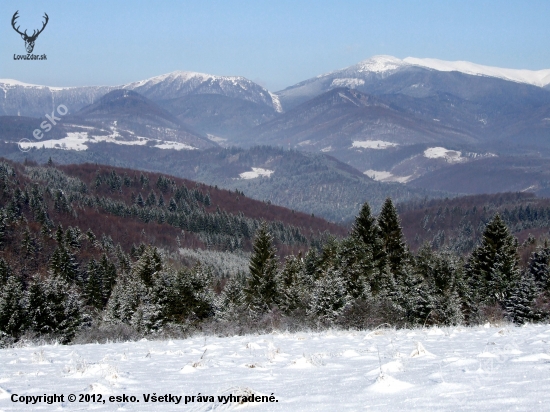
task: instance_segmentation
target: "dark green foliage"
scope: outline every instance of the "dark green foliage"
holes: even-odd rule
[[[429,247],[425,246],[419,252],[416,258],[416,266],[419,274],[424,280],[428,293],[431,298],[430,312],[424,322],[428,324],[436,324],[455,325],[460,324],[464,321],[463,310],[464,301],[468,292],[464,280],[462,267],[462,263],[458,258],[447,251],[437,252],[433,252]]]
[[[156,283],[154,292],[156,297],[156,301],[163,309],[163,318],[168,321],[177,322],[195,322],[203,320],[212,315],[214,308],[214,296],[211,288],[212,282],[212,275],[208,269],[199,264],[189,270],[181,270],[175,273],[171,272],[165,273],[161,275]]]
[[[252,255],[249,268],[250,273],[245,291],[247,302],[251,310],[258,312],[264,312],[270,309],[272,305],[277,303],[278,296],[276,279],[277,269],[276,251],[273,245],[273,237],[269,232],[266,224],[262,224],[258,230],[255,237]]]
[[[383,256],[384,262],[388,264],[393,273],[398,274],[402,269],[408,258],[408,251],[404,239],[396,208],[390,198],[387,198],[383,205],[377,221],[383,249]]]
[[[86,272],[87,276],[87,282],[84,291],[84,296],[87,304],[96,308],[101,309],[104,305],[102,289],[102,281],[98,264],[93,257],[88,264]]]
[[[41,335],[48,335],[56,337],[60,339],[62,343],[66,343],[70,341],[81,325],[84,320],[82,309],[82,303],[79,295],[75,288],[61,278],[53,276],[45,279],[34,279],[30,285],[25,297],[27,317],[26,315],[27,328]]]
[[[550,291],[550,269],[549,265],[550,261],[550,248],[547,241],[546,241],[543,247],[539,248],[533,253],[529,262],[529,271],[533,278],[538,288],[545,291]]]
[[[78,263],[73,254],[67,247],[61,244],[56,249],[50,259],[50,264],[49,266],[51,275],[59,277],[68,281],[73,281],[77,280],[79,273]]]
[[[261,327],[295,327],[331,325],[354,328],[375,327],[385,322],[395,326],[451,325],[487,321],[488,309],[517,323],[539,321],[548,316],[550,247],[546,244],[536,249],[537,240],[533,237],[522,243],[522,258],[535,249],[522,277],[516,241],[499,215],[487,225],[462,223],[465,243],[476,232],[484,231],[483,239],[465,266],[463,260],[443,247],[449,241],[444,231],[434,231],[428,244],[412,255],[405,242],[399,216],[391,200],[387,198],[377,219],[372,216],[369,204],[364,204],[347,238],[312,230],[306,237],[300,229],[276,221],[264,222],[208,205],[212,201],[223,206],[217,189],[178,183],[166,176],[135,175],[90,167],[87,183],[77,169],[75,178],[53,166],[48,168],[25,165],[13,170],[0,162],[0,240],[3,246],[0,261],[0,329],[2,342],[12,341],[28,331],[69,341],[91,315],[99,326],[122,325],[140,333],[158,333],[171,328],[208,328],[217,322],[241,332]],[[226,196],[228,202],[246,203],[240,190]],[[286,259],[279,270],[275,244]],[[442,208],[438,216],[453,215],[452,209]],[[246,272],[247,251],[252,245],[248,275]],[[524,209],[523,214],[536,215],[533,209]]]
[[[380,244],[380,229],[377,224],[376,219],[372,216],[369,204],[365,202],[356,218],[350,236],[359,240],[366,245],[372,245],[373,248]]]
[[[292,256],[287,258],[283,267],[278,276],[277,282],[278,292],[277,290],[279,308],[286,314],[290,314],[300,309],[305,309],[305,296],[307,296],[307,285],[303,283],[304,269],[304,262],[300,254],[298,257]]]
[[[148,247],[141,255],[139,259],[134,266],[132,271],[134,275],[140,279],[147,287],[151,287],[154,281],[154,277],[162,270],[162,260],[156,248]]]
[[[346,288],[339,272],[340,271],[329,269],[315,282],[311,295],[311,300],[306,314],[319,320],[324,323],[332,323],[344,310],[351,300],[350,296],[347,293]]]
[[[21,333],[24,329],[25,315],[25,309],[23,297],[23,286],[21,280],[16,276],[11,275],[7,278],[5,282],[0,282],[0,340],[3,334],[16,338],[18,338]]]
[[[503,304],[510,296],[520,278],[519,267],[519,260],[517,250],[517,243],[498,214],[497,214],[486,227],[481,244],[473,252],[469,262],[467,272],[474,301],[486,304]]]
[[[505,308],[509,317],[514,323],[521,324],[538,320],[541,318],[541,314],[535,309],[535,300],[538,294],[538,292],[534,277],[530,271],[525,271],[520,280],[515,286],[510,295],[505,303]]]

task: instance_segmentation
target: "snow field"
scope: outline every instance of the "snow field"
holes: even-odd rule
[[[398,145],[399,144],[390,142],[378,140],[368,140],[364,141],[353,141],[352,146],[352,148],[363,148],[383,150],[388,148],[398,146]]]
[[[390,172],[386,171],[379,171],[370,169],[366,171],[365,170],[364,174],[373,179],[377,181],[386,182],[396,182],[405,183],[409,181],[414,175],[404,176],[398,176],[394,175]]]
[[[442,147],[433,147],[425,150],[423,155],[427,158],[443,158],[452,163],[465,161],[466,159],[462,157],[462,153],[459,151],[450,150]]]
[[[83,132],[68,132],[66,138],[50,140],[27,140],[19,142],[19,146],[25,150],[33,148],[50,148],[68,150],[82,151],[88,149],[87,143],[105,142],[123,145],[146,145],[150,139],[137,136],[135,140],[130,141],[116,140],[119,135],[116,131],[111,135],[107,136],[93,136],[89,138],[87,133]],[[157,141],[156,148],[172,150],[196,150],[196,148],[183,143],[171,141]]]
[[[245,179],[252,179],[260,177],[270,177],[273,172],[274,174],[273,170],[252,167],[252,171],[244,172],[239,174],[240,178]]]
[[[488,327],[472,327],[459,327],[406,330],[380,329],[372,331],[327,331],[319,333],[273,333],[268,335],[242,336],[223,338],[205,336],[173,341],[151,341],[63,346],[59,345],[32,346],[0,350],[0,411],[30,410],[27,405],[10,402],[11,395],[75,394],[134,395],[140,403],[93,403],[35,404],[31,410],[104,410],[169,411],[174,410],[205,411],[243,409],[263,411],[348,411],[365,410],[388,411],[474,410],[493,411],[509,410],[532,411],[546,410],[550,399],[550,325]],[[181,404],[144,402],[143,393],[160,395],[214,396],[215,402]],[[269,396],[273,394],[278,402],[245,404],[218,402],[218,396],[251,394]]]

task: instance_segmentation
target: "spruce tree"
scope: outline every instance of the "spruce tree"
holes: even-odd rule
[[[464,321],[463,311],[463,301],[467,294],[467,290],[464,282],[462,261],[448,251],[444,250],[440,252],[433,252],[428,245],[424,245],[420,250],[415,260],[418,273],[424,280],[430,297],[432,301],[431,311],[429,317],[425,322],[429,324],[434,323],[449,325],[457,325]]]
[[[505,309],[510,319],[517,324],[522,324],[540,319],[540,314],[535,310],[534,306],[535,300],[538,294],[537,288],[534,277],[530,271],[525,271],[514,289],[505,303]]]
[[[220,294],[214,301],[215,314],[217,318],[226,321],[235,319],[239,314],[240,311],[246,303],[246,297],[244,291],[247,282],[246,277],[243,273],[238,273],[228,280],[223,290]]]
[[[369,204],[365,202],[354,222],[351,233],[351,237],[355,238],[361,241],[366,245],[370,245],[374,246],[379,244],[379,234],[380,230],[376,222],[376,219],[372,216]]]
[[[316,281],[311,295],[311,299],[307,314],[323,323],[332,323],[344,310],[351,301],[351,297],[347,293],[345,285],[342,279],[341,274],[338,270],[329,269]]]
[[[72,282],[77,280],[79,273],[78,263],[72,252],[62,243],[55,249],[55,250],[50,259],[50,273],[52,276],[56,276]]]
[[[519,262],[516,239],[511,235],[507,227],[497,213],[488,224],[483,234],[481,244],[472,253],[468,267],[468,275],[474,301],[486,304],[498,303],[503,305],[517,285],[520,279]]]
[[[84,292],[84,296],[87,304],[94,307],[98,309],[102,309],[104,304],[102,289],[102,282],[99,265],[93,257],[92,257],[87,266],[86,274],[87,280]]]
[[[10,275],[5,283],[0,283],[0,342],[2,338],[2,333],[13,338],[18,338],[24,328],[25,310],[23,299],[23,286],[21,280],[16,276]]]
[[[303,261],[300,254],[298,257],[292,256],[287,257],[284,265],[278,276],[277,282],[279,301],[279,307],[284,313],[289,314],[303,307],[304,301],[304,295],[307,293],[303,284],[301,281],[304,268]]]
[[[139,259],[135,264],[132,270],[135,276],[141,279],[144,284],[148,287],[153,286],[154,276],[161,271],[163,267],[161,257],[156,247],[147,247],[141,255]]]
[[[336,259],[338,263],[337,267],[341,270],[348,294],[355,299],[360,298],[368,298],[375,287],[374,293],[376,294],[380,291],[376,285],[375,279],[379,279],[378,275],[379,271],[373,256],[372,245],[366,244],[358,237],[350,236],[342,241]]]
[[[109,259],[104,252],[99,262],[98,267],[101,283],[101,290],[103,305],[106,304],[110,296],[112,290],[116,282],[117,275],[116,266]],[[120,245],[117,246],[120,248]]]
[[[393,273],[398,274],[408,259],[408,251],[404,239],[397,211],[390,198],[387,198],[382,207],[377,221],[383,249],[384,263],[387,263]]]
[[[25,307],[27,315],[26,321],[29,328],[33,331],[42,335],[49,335],[54,336],[60,339],[62,343],[68,343],[74,336],[86,318],[82,308],[82,304],[79,293],[75,288],[70,286],[62,277],[53,276],[45,279],[34,278],[25,294]]]
[[[267,227],[267,225],[264,221],[257,232],[254,241],[252,254],[250,259],[249,268],[250,273],[245,290],[246,299],[250,309],[255,312],[265,312],[269,310],[273,304],[277,303],[277,284],[276,280],[277,274],[277,267],[276,250],[273,244],[273,238]]]
[[[546,240],[543,247],[538,248],[535,252],[532,253],[529,263],[529,271],[533,277],[536,284],[538,288],[542,291],[550,291],[550,247],[547,240]]]

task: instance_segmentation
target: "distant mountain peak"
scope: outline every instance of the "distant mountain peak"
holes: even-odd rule
[[[124,85],[120,88],[135,90],[158,100],[169,98],[171,93],[182,91],[186,94],[219,94],[238,98],[273,107],[278,112],[283,110],[277,97],[261,86],[242,76],[222,76],[190,71],[175,71],[169,73]]]
[[[387,55],[377,55],[362,61],[351,67],[360,72],[374,72],[378,73],[382,72],[391,71],[407,65],[404,61],[395,57]]]

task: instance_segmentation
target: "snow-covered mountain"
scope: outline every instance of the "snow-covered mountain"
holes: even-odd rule
[[[457,90],[467,87],[464,93],[469,93],[469,88],[465,84],[472,81],[467,77],[461,77],[453,76],[452,72],[464,75],[482,77],[490,81],[495,79],[499,79],[526,85],[541,87],[548,87],[550,83],[550,69],[536,71],[511,69],[485,66],[469,62],[461,61],[452,62],[434,59],[425,59],[410,57],[400,59],[392,56],[380,55],[369,58],[349,67],[323,74],[296,84],[276,93],[279,97],[284,109],[287,110],[314,97],[337,87],[345,87],[354,88],[367,93],[379,94],[400,93],[421,97],[439,92],[456,94]]]
[[[510,81],[529,84],[541,87],[546,86],[550,84],[550,69],[545,69],[536,71],[530,70],[512,69],[489,66],[481,65],[466,61],[447,61],[429,58],[424,58],[406,57],[402,62],[413,65],[420,66],[440,71],[458,71],[466,74],[486,76],[499,78]]]
[[[246,101],[265,106],[276,111],[281,111],[281,106],[277,97],[264,88],[243,77],[235,76],[218,76],[201,73],[179,71],[136,82],[115,86],[56,87],[29,84],[10,79],[0,79],[0,88],[3,92],[0,96],[0,115],[16,115],[38,117],[52,111],[60,104],[64,104],[73,113],[87,105],[92,104],[105,94],[116,89],[127,89],[135,91],[154,101],[174,99],[189,95],[205,94],[221,95]]]
[[[261,86],[241,76],[218,76],[195,72],[177,71],[171,73],[132,83],[127,84],[121,87],[135,91],[147,97],[152,100],[165,100],[177,98],[185,95],[196,94],[218,94],[272,107],[277,111],[282,110],[277,96],[271,93]]]

